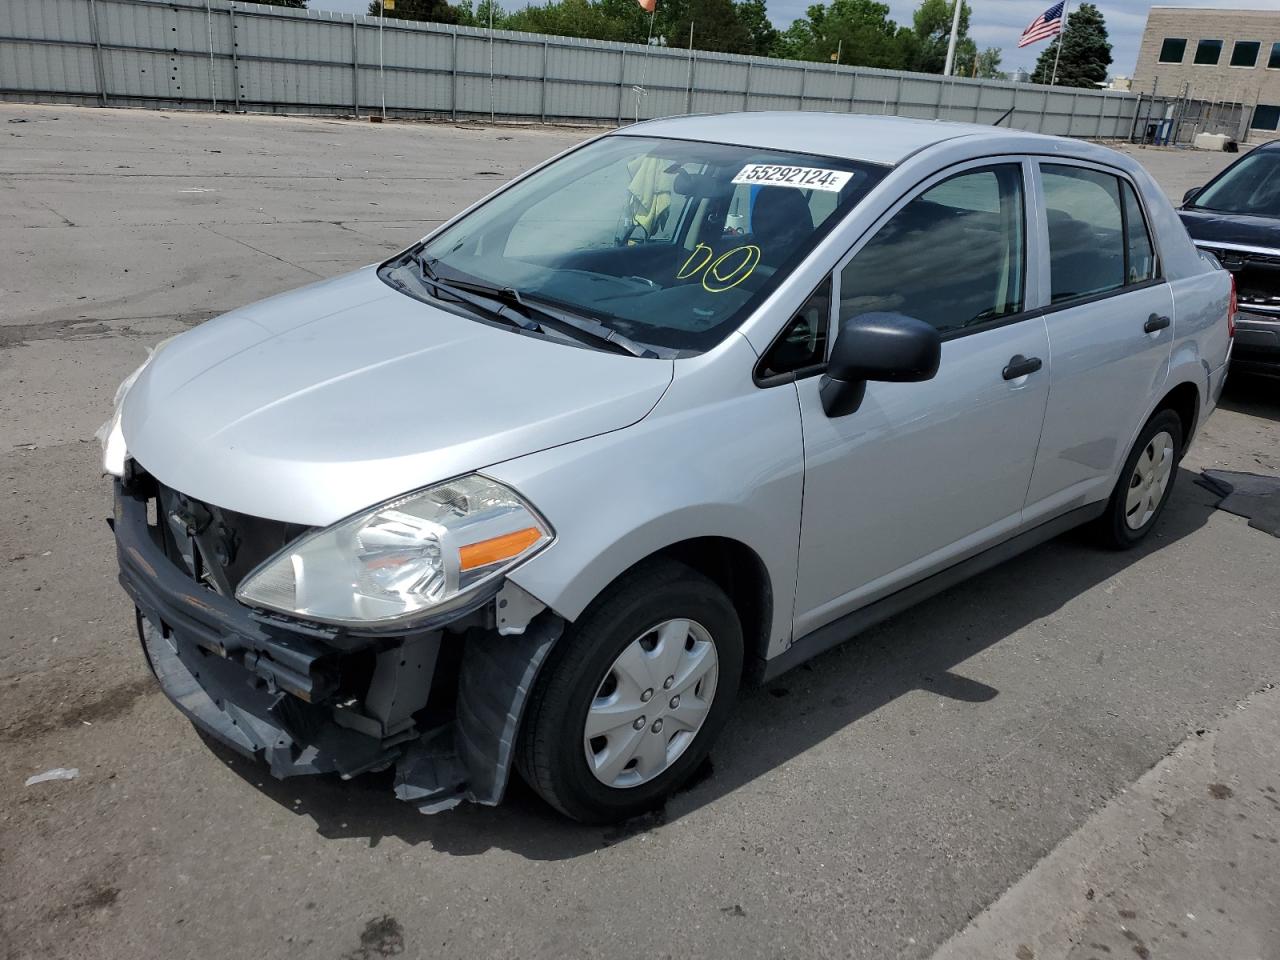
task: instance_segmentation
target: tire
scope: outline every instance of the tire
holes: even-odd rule
[[[625,575],[596,600],[559,640],[536,682],[521,729],[517,766],[525,780],[552,806],[573,819],[589,823],[609,823],[633,817],[661,804],[698,769],[729,717],[741,678],[744,652],[741,626],[733,605],[719,587],[692,568],[671,560],[660,560]],[[617,723],[599,736],[587,738],[589,718],[595,727]]]
[[[1180,417],[1170,409],[1156,411],[1144,427],[1126,459],[1104,514],[1098,519],[1096,531],[1103,544],[1113,549],[1124,550],[1135,546],[1145,538],[1156,525],[1166,506],[1176,479],[1177,469],[1182,455],[1183,433]],[[1147,497],[1137,497],[1136,507],[1131,495],[1145,486]],[[1161,487],[1158,482],[1159,471],[1164,471],[1164,481]]]

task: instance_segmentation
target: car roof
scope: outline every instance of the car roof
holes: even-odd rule
[[[948,140],[980,136],[1023,137],[1042,146],[1048,140],[1059,144],[1072,141],[986,125],[887,116],[801,111],[775,111],[672,117],[634,124],[616,132],[621,135],[648,136],[716,142],[766,149],[813,154],[894,166],[923,149]]]

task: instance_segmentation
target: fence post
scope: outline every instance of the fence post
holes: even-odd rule
[[[89,0],[89,12],[91,36],[94,48],[94,58],[95,68],[98,84],[98,93],[101,106],[105,107],[108,105],[105,76],[100,39],[96,6],[96,0]]]
[[[352,74],[352,95],[354,117],[359,120],[359,69],[358,46],[358,19],[353,16],[351,40]]]
[[[238,28],[235,17],[235,7],[233,2],[228,9],[230,30],[232,45],[233,79],[234,109],[237,114],[241,112],[239,71],[238,54]]]
[[[620,52],[618,83],[617,114],[617,123],[621,127],[624,107],[625,91],[626,59],[626,50],[624,47]]]
[[[750,93],[751,73],[752,61],[746,62],[746,72],[744,84],[743,101],[743,112],[748,111],[750,106]]]
[[[543,40],[542,48],[542,74],[540,108],[541,122],[545,124],[546,120],[547,85],[548,83],[548,41]]]
[[[1044,88],[1043,97],[1038,126],[1036,132],[1040,133],[1044,133],[1045,120],[1049,99],[1049,87]]]
[[[686,114],[690,114],[692,110],[693,87],[694,83],[696,55],[691,46],[689,53],[689,62],[687,92]]]
[[[1102,139],[1103,123],[1105,117],[1107,101],[1107,95],[1104,91],[1098,98],[1100,105],[1094,137],[1096,139]]]
[[[457,120],[457,109],[458,91],[457,86],[458,74],[457,70],[458,64],[458,35],[456,28],[451,32],[452,39],[451,48],[451,86],[450,105],[451,119]]]
[[[986,88],[985,84],[979,86],[974,111],[974,122],[979,123],[981,119],[981,115],[983,96]]]
[[[807,67],[802,67],[802,80],[800,92],[798,100],[798,109],[803,110],[806,98],[807,81],[808,71]]]
[[[206,24],[209,58],[209,75],[211,108],[212,112],[217,112],[217,92],[216,69],[213,44],[213,38],[212,17],[210,0],[205,0]]]
[[[851,87],[848,112],[853,114],[855,106],[856,100],[857,73],[856,69],[851,69],[850,72]]]

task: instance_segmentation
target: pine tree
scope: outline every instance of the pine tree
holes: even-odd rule
[[[1049,85],[1053,77],[1055,56],[1058,60],[1056,85],[1083,88],[1096,88],[1106,81],[1109,66],[1112,62],[1112,50],[1103,16],[1094,4],[1085,2],[1069,14],[1065,29],[1056,42],[1042,51],[1032,75],[1032,82]],[[1056,51],[1061,43],[1061,55]]]

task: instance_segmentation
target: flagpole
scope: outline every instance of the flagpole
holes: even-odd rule
[[[1061,52],[1062,42],[1067,29],[1067,16],[1069,8],[1069,0],[1064,5],[1062,17],[1062,28],[1059,33],[1051,81],[1051,86],[1056,84],[1056,80],[1058,69],[1058,65]]]
[[[945,63],[943,75],[950,76],[953,68],[958,36],[958,31],[963,0],[955,0],[955,6],[951,31]]]

